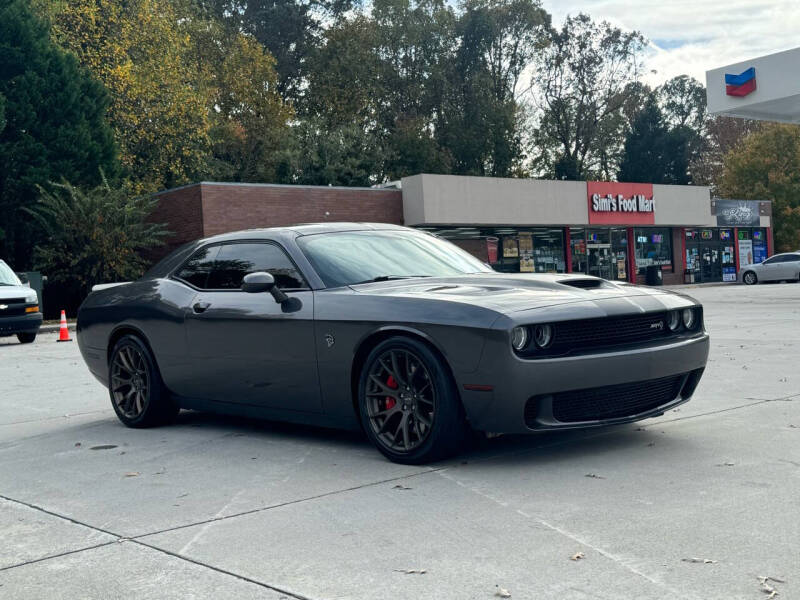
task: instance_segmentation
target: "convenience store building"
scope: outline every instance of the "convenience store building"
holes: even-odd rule
[[[600,182],[582,182],[419,174],[380,188],[360,188],[203,182],[161,192],[153,219],[165,223],[173,234],[165,251],[193,239],[240,229],[286,225],[303,222],[348,221],[372,221],[402,224],[430,231],[453,242],[502,272],[580,272],[613,280],[644,283],[646,267],[660,266],[664,283],[735,281],[739,266],[760,261],[772,254],[771,202],[712,199],[708,187]]]
[[[647,266],[660,266],[664,283],[735,281],[739,266],[760,261],[772,254],[771,202],[712,199],[708,187],[600,182],[581,182],[432,175],[423,174],[402,179],[404,224],[431,231],[457,244],[502,272],[580,272],[608,279],[643,283]]]

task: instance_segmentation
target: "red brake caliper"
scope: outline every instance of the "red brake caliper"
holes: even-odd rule
[[[393,389],[397,389],[398,385],[392,375],[389,375],[386,383],[387,387]],[[386,410],[393,408],[396,404],[396,400],[393,398],[388,396],[385,398],[386,402]]]

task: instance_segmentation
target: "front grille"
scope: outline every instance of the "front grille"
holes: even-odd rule
[[[667,311],[632,315],[565,321],[551,323],[553,330],[553,342],[547,349],[538,348],[532,343],[518,353],[525,358],[543,358],[559,356],[575,353],[591,352],[600,349],[637,343],[661,340],[700,331],[701,327],[689,332],[682,328],[675,332],[670,331],[667,325]],[[702,323],[702,312],[698,312],[698,317]]]
[[[597,421],[628,417],[646,412],[671,402],[677,398],[686,379],[686,373],[652,380],[557,393],[547,397],[534,397],[529,400],[525,408],[525,422],[530,427],[535,426],[540,403],[552,397],[552,413],[555,420],[564,423],[574,423],[588,421]],[[700,371],[695,379],[699,380]]]
[[[25,298],[8,298],[6,299],[0,299],[0,306],[6,306],[6,308],[0,308],[0,318],[5,317],[25,315]]]

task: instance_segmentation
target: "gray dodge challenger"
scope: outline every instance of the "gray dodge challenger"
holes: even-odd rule
[[[332,223],[244,231],[207,238],[177,249],[135,282],[96,286],[79,309],[77,327],[80,350],[91,372],[109,389],[112,406],[125,426],[144,427],[167,423],[183,408],[361,430],[388,459],[416,465],[457,453],[474,432],[517,433],[619,424],[657,416],[689,400],[706,366],[709,344],[701,305],[683,294],[611,282],[583,275],[498,273],[455,245],[422,231],[385,224]]]

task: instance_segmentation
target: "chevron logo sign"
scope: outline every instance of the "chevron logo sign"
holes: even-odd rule
[[[743,97],[755,91],[756,85],[755,68],[752,67],[737,75],[731,74],[725,74],[726,94],[730,96]]]

